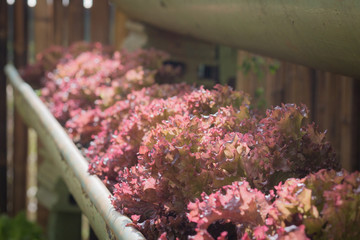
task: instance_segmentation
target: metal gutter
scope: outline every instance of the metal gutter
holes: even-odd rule
[[[49,157],[58,169],[69,190],[73,195],[82,212],[88,217],[90,223],[99,239],[127,239],[136,240],[145,239],[142,234],[133,228],[125,226],[132,221],[127,217],[122,215],[113,208],[109,198],[111,194],[98,177],[89,175],[88,171],[88,163],[68,136],[62,127],[52,115],[30,86],[23,81],[16,70],[13,65],[6,65],[5,71],[9,81],[14,90],[15,102],[16,107],[26,124],[30,127],[35,129],[39,137],[50,155]]]

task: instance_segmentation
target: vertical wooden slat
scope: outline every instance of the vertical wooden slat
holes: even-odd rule
[[[61,21],[59,24],[61,25],[59,26],[62,31],[62,44],[60,45],[67,46],[69,45],[69,27],[70,23],[69,18],[69,9],[68,5],[63,5],[62,13],[63,13]],[[62,1],[60,2],[65,2],[63,1]]]
[[[298,105],[305,104],[308,108],[310,112],[310,118],[313,110],[312,107],[312,94],[311,96],[312,80],[311,69],[302,66],[289,63],[283,63],[282,67],[284,72],[282,76],[285,83],[284,90],[284,96],[283,103],[294,103]]]
[[[245,73],[242,69],[238,69],[237,76],[236,89],[241,90],[248,93],[253,96],[256,88],[257,86],[257,81],[256,76],[251,73],[253,72]],[[238,51],[237,65],[241,68],[243,63],[253,56],[249,53],[244,51]]]
[[[127,19],[126,15],[122,12],[120,8],[116,8],[115,14],[114,31],[114,44],[116,49],[120,50],[124,41],[126,37],[128,32],[126,27],[125,24],[127,20]]]
[[[268,103],[267,106],[269,107],[276,106],[280,105],[283,101],[283,97],[284,93],[283,92],[283,88],[284,88],[280,77],[282,73],[280,69],[278,70],[277,70],[276,74],[271,73],[266,75],[265,80],[265,97]],[[268,58],[266,62],[271,64],[275,63],[273,59]]]
[[[57,37],[58,44],[62,43],[62,34],[54,30],[54,12],[55,6],[52,4],[57,4],[62,1],[55,1],[55,3],[47,0],[38,0],[35,9],[34,19],[35,39],[35,53],[37,54],[49,47],[55,43]],[[36,215],[37,223],[42,227],[44,231],[47,229],[47,225],[49,213],[47,209],[43,205],[38,202]],[[38,140],[37,145],[37,167],[39,167],[42,162],[41,154],[40,156],[39,151],[42,147],[40,140]],[[55,34],[59,34],[56,37]],[[61,15],[61,9],[60,12]]]
[[[284,99],[284,92],[283,90],[285,85],[284,82],[286,78],[286,67],[282,65],[280,69],[277,70],[275,74],[270,71],[269,66],[273,65],[278,64],[278,61],[270,58],[260,56],[243,51],[239,51],[237,60],[239,68],[237,78],[236,88],[244,91],[250,94],[255,101],[256,99],[256,91],[259,91],[261,89],[264,91],[260,97],[264,99],[266,105],[263,107],[268,107],[280,105]],[[242,66],[246,61],[251,62],[253,58],[260,58],[262,59],[263,65],[259,64],[259,69],[254,69],[253,65],[248,73],[244,73]]]
[[[316,74],[317,83],[316,98],[316,105],[315,109],[316,113],[316,117],[314,120],[319,127],[319,130],[323,131],[326,130],[327,132],[327,138],[331,143],[334,149],[338,154],[339,160],[342,160],[339,154],[341,151],[341,140],[340,123],[341,113],[339,110],[341,99],[341,79],[336,75],[327,72],[317,71]]]
[[[68,24],[69,24],[67,29],[68,31],[68,43],[69,45],[74,42],[84,40],[84,13],[83,0],[72,0],[69,2],[68,11]],[[106,28],[106,25],[102,27]],[[106,2],[108,1],[104,1],[102,2]]]
[[[1,1],[0,4],[0,213],[7,213],[7,150],[7,120],[6,87],[6,78],[3,70],[7,60],[7,25],[8,27],[7,16],[8,18],[7,11],[8,7],[5,1]]]
[[[347,77],[342,77],[338,80],[341,81],[341,99],[340,112],[341,120],[340,118],[341,146],[340,144],[341,150],[340,157],[342,161],[342,167],[350,171],[354,169],[354,156],[355,156],[353,148],[353,141],[352,143],[354,131],[353,122],[353,92],[352,90],[354,86],[353,82],[354,80]]]
[[[100,42],[104,44],[109,44],[109,33],[110,35],[109,27],[110,17],[109,19],[110,11],[110,7],[108,1],[98,0],[93,0],[93,5],[90,11],[91,17],[91,41],[94,42]]]
[[[26,208],[26,179],[27,149],[28,131],[27,127],[22,120],[19,114],[17,113],[15,107],[14,118],[14,138],[13,170],[12,202],[12,209],[11,214],[15,215]],[[17,68],[25,65],[27,61],[27,12],[26,10],[27,6],[25,0],[16,0],[14,7],[14,61]]]
[[[327,109],[328,111],[327,102],[327,94],[329,91],[330,85],[330,81],[321,77],[325,74],[322,72],[316,71],[315,83],[316,85],[315,95],[315,99],[316,105],[314,110],[312,110],[316,112],[314,119],[314,122],[320,126],[320,130],[325,130],[327,117]]]
[[[62,1],[54,1],[53,12],[54,10],[54,23],[53,27],[54,35],[54,43],[58,45],[67,46],[73,43],[73,42],[80,41],[84,40],[84,15],[83,0],[70,0],[68,6],[63,6]]]
[[[53,3],[47,0],[37,0],[37,4],[34,10],[34,32],[35,48],[35,52],[38,53],[49,47],[53,44],[54,40],[53,23]]]
[[[27,5],[25,0],[16,0],[14,6],[14,59],[15,65],[16,67],[20,67],[26,65],[27,61]]]
[[[59,45],[64,45],[66,44],[66,40],[64,36],[64,34],[66,30],[67,25],[64,23],[66,23],[65,12],[66,8],[62,5],[62,1],[58,0],[54,0],[56,1],[53,1],[53,22],[54,40],[54,44]]]
[[[311,110],[312,97],[311,96],[311,91],[312,83],[311,85],[312,80],[311,75],[311,69],[301,66],[296,66],[295,70],[296,74],[297,75],[293,76],[291,92],[292,98],[291,102],[293,102],[297,104],[304,104],[310,108],[309,110]]]

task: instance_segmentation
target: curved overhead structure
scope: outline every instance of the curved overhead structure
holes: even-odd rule
[[[129,17],[166,30],[175,32],[211,42],[222,44],[265,55],[317,68],[355,77],[360,77],[360,0],[275,0],[271,1],[259,0],[119,0],[113,0]]]

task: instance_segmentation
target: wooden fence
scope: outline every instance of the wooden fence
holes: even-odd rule
[[[359,117],[358,110],[360,81],[348,77],[321,71],[286,62],[277,62],[276,60],[264,57],[260,57],[263,66],[260,70],[256,66],[256,60],[259,56],[254,55],[246,52],[240,51],[238,54],[238,62],[240,65],[247,61],[252,61],[252,71],[247,73],[242,70],[238,71],[237,80],[237,88],[245,91],[251,93],[254,98],[258,100],[263,96],[267,106],[275,106],[284,103],[290,103],[303,104],[307,105],[310,111],[310,120],[316,123],[321,131],[327,131],[327,138],[332,144],[343,167],[348,170],[352,170],[359,169],[360,165],[359,160]],[[274,74],[270,69],[273,64],[278,64],[279,67]],[[258,71],[261,71],[260,77]]]
[[[106,1],[102,0],[94,0],[91,9],[84,8],[82,0],[61,1],[57,0],[37,0],[36,7],[30,8],[25,0],[17,0],[10,7],[5,1],[1,1],[0,22],[0,130],[0,212],[7,212],[13,215],[26,208],[26,168],[28,132],[27,128],[15,111],[14,118],[14,136],[13,143],[8,143],[14,150],[10,165],[6,158],[7,154],[6,135],[6,89],[5,77],[2,70],[9,56],[13,56],[12,60],[16,67],[24,66],[29,60],[33,59],[35,54],[54,44],[67,45],[79,40],[98,41],[107,44],[113,44],[119,49],[127,33],[125,26],[126,16],[120,11]],[[237,54],[237,65],[236,88],[250,93],[259,105],[274,106],[283,102],[304,103],[309,107],[311,120],[316,122],[321,130],[327,129],[329,139],[333,144],[344,167],[349,170],[359,169],[360,165],[358,161],[360,153],[358,144],[360,139],[359,116],[357,109],[360,99],[359,94],[360,82],[350,78],[316,70],[301,66],[264,57],[260,57],[240,50]],[[40,207],[38,211],[38,219],[45,224],[46,220],[46,210]],[[9,166],[13,166],[11,170],[13,174],[13,185],[8,185],[6,176]],[[12,43],[6,49],[6,42]]]

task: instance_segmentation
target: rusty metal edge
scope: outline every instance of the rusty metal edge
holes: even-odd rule
[[[15,103],[25,122],[31,127],[35,129],[50,154],[52,159],[61,172],[62,177],[83,212],[88,218],[90,223],[97,235],[101,239],[129,239],[134,240],[139,239],[145,239],[141,233],[132,227],[125,226],[132,222],[129,218],[121,214],[115,210],[110,201],[111,194],[105,186],[97,176],[89,175],[88,171],[88,163],[60,125],[29,85],[23,81],[14,66],[10,64],[5,67],[5,72],[11,85],[14,89],[15,97]]]

